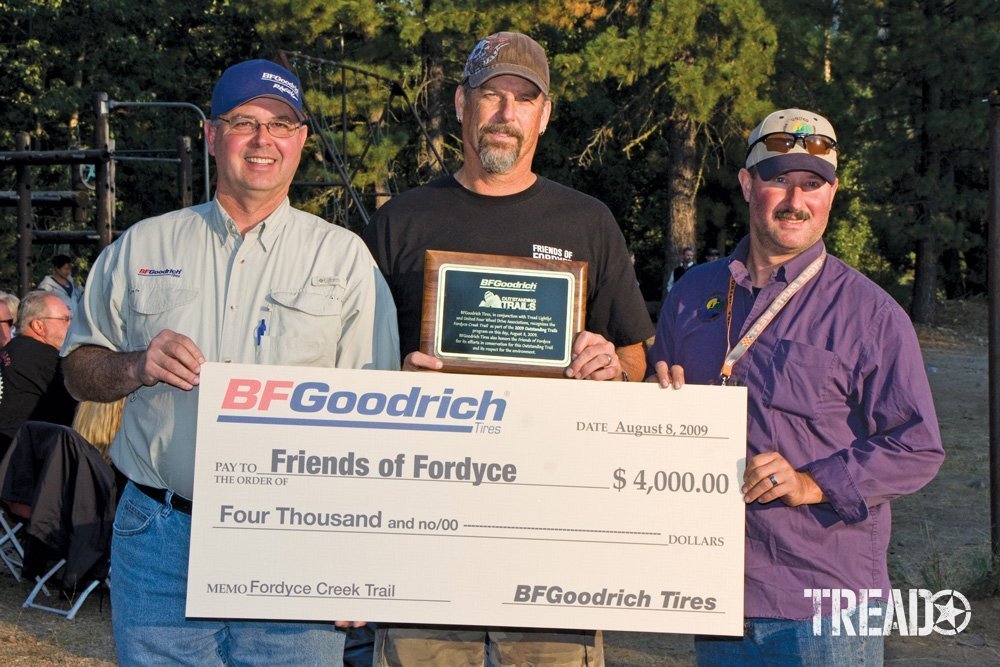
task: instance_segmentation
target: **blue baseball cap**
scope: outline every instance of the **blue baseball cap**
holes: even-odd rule
[[[274,99],[284,102],[293,108],[299,121],[305,120],[302,105],[302,86],[297,76],[283,67],[267,60],[258,59],[239,63],[226,69],[216,84],[213,92],[211,104],[211,116],[214,118],[254,99],[265,97]]]

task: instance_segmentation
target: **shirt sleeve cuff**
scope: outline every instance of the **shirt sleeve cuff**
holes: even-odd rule
[[[839,456],[834,456],[829,458],[816,461],[805,467],[802,471],[810,473],[822,491],[826,499],[845,524],[853,524],[865,520],[870,513],[865,499],[857,487],[844,460]]]

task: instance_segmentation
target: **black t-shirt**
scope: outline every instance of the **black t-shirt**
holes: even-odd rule
[[[77,404],[65,388],[58,349],[26,336],[18,336],[11,340],[0,352],[0,379],[2,383],[2,393],[0,397],[0,456],[4,453],[20,426],[26,421],[42,421],[69,426],[72,422]]]
[[[402,356],[419,349],[423,289],[424,253],[426,249],[531,257],[588,262],[586,329],[602,335],[619,347],[644,341],[654,333],[628,254],[624,238],[609,209],[599,200],[539,176],[529,189],[510,196],[495,197],[476,194],[463,187],[450,175],[400,195],[380,208],[362,235],[391,288],[399,318],[400,347]]]

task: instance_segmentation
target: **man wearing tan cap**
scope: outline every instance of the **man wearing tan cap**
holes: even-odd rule
[[[418,351],[423,290],[424,251],[428,249],[586,261],[589,265],[585,329],[575,337],[571,363],[563,372],[568,379],[624,381],[640,378],[646,368],[641,343],[653,333],[621,231],[609,209],[598,200],[537,175],[531,168],[536,147],[550,120],[549,69],[543,48],[527,35],[503,31],[481,40],[471,52],[455,95],[456,118],[462,127],[464,165],[452,176],[447,176],[399,196],[380,208],[363,235],[388,282],[397,305],[404,370],[438,370],[441,361]],[[604,664],[599,639],[594,632],[487,631],[481,628],[428,629],[398,627],[379,632],[377,651],[380,664],[405,665],[539,664],[571,666]]]
[[[746,507],[744,637],[696,637],[698,665],[843,664],[882,664],[886,601],[891,589],[887,571],[891,499],[916,491],[934,477],[944,457],[934,407],[915,333],[906,313],[881,288],[827,252],[822,239],[837,188],[838,145],[832,125],[822,116],[796,108],[771,113],[750,135],[746,162],[738,177],[750,211],[749,233],[726,259],[695,266],[664,302],[650,356],[661,385],[679,388],[684,382],[748,387],[747,462],[741,490]]]

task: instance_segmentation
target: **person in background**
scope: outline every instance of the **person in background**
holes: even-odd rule
[[[699,636],[695,640],[698,665],[882,665],[884,638],[867,633],[833,633],[831,591],[849,590],[856,600],[870,596],[869,608],[844,609],[855,629],[863,613],[881,623],[891,585],[887,569],[892,499],[918,490],[935,476],[944,458],[935,410],[915,332],[905,312],[888,294],[856,270],[828,254],[822,239],[839,183],[836,133],[827,119],[807,110],[788,109],[770,114],[750,133],[745,167],[737,174],[750,214],[749,231],[728,258],[694,267],[664,302],[650,356],[660,385],[680,387],[683,383],[745,385],[748,391],[747,456],[741,491],[746,507],[744,635],[740,637]]]
[[[72,259],[66,255],[58,254],[51,259],[52,273],[44,277],[37,289],[57,295],[62,299],[69,309],[71,314],[75,314],[82,292],[72,276]]]
[[[108,403],[89,401],[80,402],[71,426],[102,454],[109,461],[108,450],[119,428],[125,401],[125,397]]]
[[[0,350],[0,378],[2,389],[0,400],[0,459],[5,453],[18,429],[26,421],[42,421],[68,426],[72,421],[77,403],[65,388],[59,353],[72,319],[68,307],[55,295],[36,290],[27,294],[20,305],[17,323],[17,335]]]
[[[705,259],[706,262],[711,262],[716,260],[720,258],[720,253],[718,249],[714,247],[709,247],[706,252]]]
[[[13,338],[14,326],[17,318],[18,306],[20,302],[18,298],[12,294],[5,292],[0,292],[0,347],[5,345]]]
[[[671,272],[668,277],[666,288],[668,294],[674,285],[689,269],[695,265],[695,253],[693,247],[684,247],[682,251],[682,260]]]

